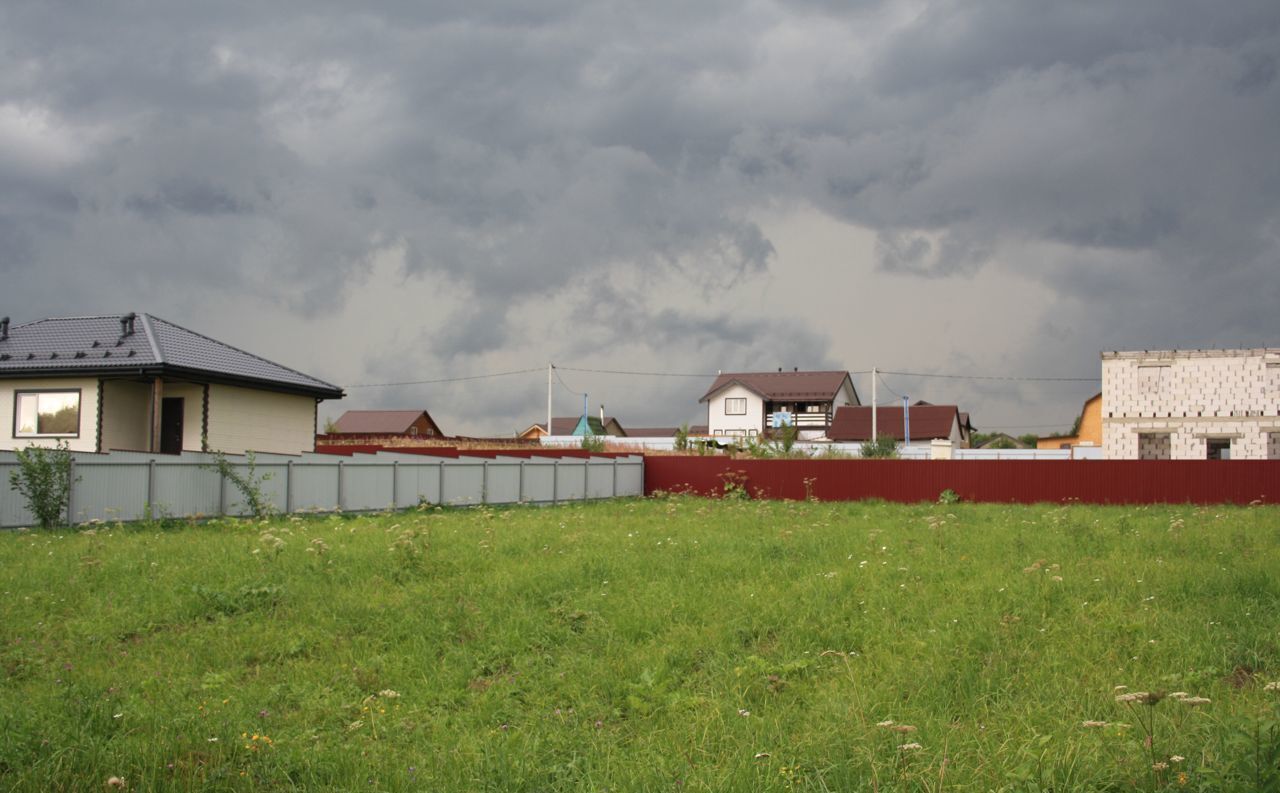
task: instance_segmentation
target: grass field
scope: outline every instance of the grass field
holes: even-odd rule
[[[0,790],[330,790],[541,791],[1258,790],[1280,786],[1280,691],[1266,685],[1280,678],[1280,509],[1251,508],[830,504],[676,498],[541,508],[425,510],[385,515],[174,525],[99,526],[90,531],[0,533]]]

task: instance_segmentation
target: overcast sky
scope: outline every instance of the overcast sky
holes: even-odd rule
[[[343,386],[543,368],[542,372],[449,384],[357,389],[320,409],[322,418],[349,408],[427,408],[447,433],[509,434],[545,417],[546,366],[690,373],[799,367],[1037,377],[1098,377],[1100,350],[1280,344],[1280,6],[1273,0],[1075,0],[1063,2],[809,0],[336,2],[96,3],[8,0],[0,8],[0,308],[17,323],[45,317],[144,310]],[[981,430],[1065,430],[1098,383],[929,379],[885,375],[894,392],[967,408]],[[555,414],[580,412],[582,391],[631,426],[700,421],[709,378],[635,377],[562,371]],[[865,403],[869,377],[854,379]]]

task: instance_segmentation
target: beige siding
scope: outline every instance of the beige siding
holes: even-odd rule
[[[314,450],[315,424],[315,401],[313,397],[285,394],[216,384],[210,386],[208,429],[209,449],[237,454],[250,451],[295,453]]]
[[[163,387],[163,398],[183,398],[183,451],[202,451],[203,398],[204,385],[194,383],[164,382]]]
[[[150,411],[151,389],[150,383],[108,380],[103,383],[102,423],[102,451],[120,450],[147,451],[150,447]]]
[[[97,378],[34,378],[17,380],[0,380],[0,449],[13,450],[33,445],[52,446],[64,439],[71,450],[92,452],[97,450],[97,416],[98,382]],[[15,392],[30,390],[77,390],[81,392],[79,437],[73,438],[15,438]]]

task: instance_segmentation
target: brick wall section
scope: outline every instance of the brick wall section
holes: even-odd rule
[[[1207,435],[1231,438],[1231,459],[1267,459],[1270,453],[1269,433],[1280,432],[1280,347],[1235,350],[1193,350],[1114,352],[1102,354],[1103,407],[1103,449],[1107,459],[1137,459],[1141,455],[1140,438],[1147,433],[1168,433],[1171,459],[1205,459]]]

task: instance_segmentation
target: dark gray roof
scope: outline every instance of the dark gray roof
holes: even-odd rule
[[[8,338],[0,341],[0,377],[87,374],[111,374],[140,370],[146,374],[204,377],[213,380],[332,398],[344,396],[341,388],[218,341],[152,315],[136,314],[132,333],[123,334],[125,315],[44,319],[9,327]]]

